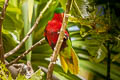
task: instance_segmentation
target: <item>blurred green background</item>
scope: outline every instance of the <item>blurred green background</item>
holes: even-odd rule
[[[77,75],[73,75],[69,73],[66,74],[62,69],[58,60],[56,65],[55,66],[54,70],[54,74],[58,79],[63,80],[105,80],[107,71],[107,62],[108,50],[106,46],[106,45],[110,45],[109,50],[110,48],[111,60],[111,79],[114,80],[119,80],[120,78],[120,47],[120,15],[119,17],[120,9],[120,4],[118,0],[110,0],[108,3],[108,0],[73,0],[68,22],[68,27],[67,27],[71,37],[73,47],[79,57],[80,73]],[[21,41],[32,26],[34,23],[39,14],[43,9],[46,5],[49,0],[9,0],[9,2],[6,14],[3,25],[2,34],[3,32],[3,41],[5,52],[7,52],[13,49]],[[35,43],[44,37],[43,35],[44,29],[47,24],[48,21],[52,18],[53,14],[54,11],[56,7],[62,7],[65,11],[66,1],[67,0],[52,0],[52,2],[47,10],[43,15],[43,16],[40,21],[37,28],[34,31],[23,47],[13,55],[7,58],[9,62],[28,49]],[[32,65],[35,71],[36,70],[38,69],[38,66],[42,66],[46,68],[47,68],[49,63],[50,57],[52,53],[52,50],[46,41],[45,41],[40,45],[33,49],[27,57],[28,58],[25,57],[21,60],[18,62],[24,62],[24,64],[27,60],[31,60]],[[4,0],[0,0],[0,12],[2,8],[2,7],[4,3]]]

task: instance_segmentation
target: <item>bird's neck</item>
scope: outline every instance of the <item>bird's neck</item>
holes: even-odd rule
[[[51,20],[57,20],[55,21],[62,22],[63,20],[63,18],[61,14],[59,14],[55,13],[53,19]]]

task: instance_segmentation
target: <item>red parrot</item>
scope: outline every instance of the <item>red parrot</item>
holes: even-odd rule
[[[79,70],[78,58],[75,52],[72,47],[71,41],[70,40],[68,31],[66,29],[63,42],[61,46],[59,55],[60,61],[63,69],[67,74],[68,70],[73,74],[78,74]],[[49,21],[45,29],[44,35],[47,41],[53,50],[54,50],[55,45],[56,45],[59,34],[61,28],[64,15],[64,10],[61,8],[56,8],[55,13],[54,11],[54,15],[51,21]]]

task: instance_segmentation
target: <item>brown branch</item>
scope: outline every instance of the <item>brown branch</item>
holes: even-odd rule
[[[43,15],[43,14],[47,9],[52,2],[52,0],[50,0],[41,12],[36,20],[34,24],[27,34],[21,42],[13,49],[4,55],[5,59],[6,58],[11,55],[15,53],[15,52],[21,48],[21,47],[30,36],[33,31],[34,31],[38,24]]]
[[[54,49],[54,51],[51,57],[51,59],[50,63],[48,67],[47,80],[52,80],[52,75],[55,63],[56,63],[57,57],[60,50],[60,48],[62,44],[65,30],[67,25],[68,18],[69,17],[65,15],[68,14],[70,10],[71,1],[73,0],[68,0],[66,5],[66,9],[64,19],[63,17],[63,22],[60,32],[60,36],[59,34],[58,40]]]
[[[19,72],[19,70],[12,65],[12,66],[7,67],[11,74],[14,79],[18,76]],[[5,64],[9,64],[8,61],[5,60]]]
[[[42,39],[33,45],[32,46],[31,48],[27,50],[22,54],[12,61],[8,64],[6,65],[7,67],[15,63],[16,63],[25,56],[34,48],[42,43],[45,39],[44,37],[43,39]]]
[[[3,63],[4,61],[4,51],[2,38],[2,26],[5,15],[6,11],[6,9],[8,5],[9,0],[5,0],[5,2],[1,13],[0,22],[0,59]]]

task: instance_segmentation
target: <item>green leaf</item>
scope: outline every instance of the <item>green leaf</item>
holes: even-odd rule
[[[3,41],[5,52],[7,52],[15,47],[19,42],[17,39],[17,36],[13,35],[15,34],[7,30],[3,29],[2,28],[2,33]],[[9,46],[8,47],[8,45],[9,45]]]
[[[27,0],[29,1],[25,1],[22,8],[23,9],[23,13],[24,25],[24,35],[26,35],[31,28],[32,25],[31,24],[33,11],[33,5],[34,1],[32,0]],[[30,48],[32,45],[32,35],[30,35],[29,39],[25,42],[25,46],[26,50]],[[30,61],[31,61],[31,53],[33,52],[30,52],[27,56],[27,60]]]
[[[29,80],[27,79],[26,79],[25,75],[22,75],[18,74],[18,78],[17,76],[16,80]]]
[[[66,10],[66,4],[67,0],[59,0],[60,3],[63,9]]]
[[[3,80],[12,80],[12,78],[11,74],[7,68],[6,68],[5,64],[3,64],[0,60],[0,79]]]
[[[95,75],[99,75],[100,74],[105,77],[107,72],[107,68],[105,64],[99,63],[100,64],[92,62],[91,62],[84,60],[80,60],[80,65],[87,69],[87,70],[91,70],[89,71],[94,72]],[[118,80],[120,78],[119,74],[120,75],[119,73],[115,73],[120,71],[118,71],[119,67],[118,65],[115,69],[115,65],[114,64],[110,64],[112,65],[111,70],[111,79],[115,79]],[[100,79],[98,76],[98,80]],[[113,68],[113,66],[114,66],[114,67]],[[103,79],[104,79],[104,78],[103,77]]]
[[[31,23],[33,13],[34,1],[35,0],[28,0],[28,11],[29,19],[29,23]]]
[[[119,53],[113,57],[112,61],[115,61],[119,59],[120,57],[120,53]]]
[[[41,71],[41,69],[38,69],[31,77],[29,80],[43,80],[44,72]]]
[[[88,12],[87,11],[87,6],[89,2],[88,0],[74,0],[74,4],[75,8],[73,9],[76,9],[80,16],[81,14],[82,18],[85,18],[89,16]]]

